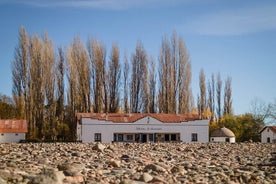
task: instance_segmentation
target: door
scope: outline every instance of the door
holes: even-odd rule
[[[147,142],[147,134],[142,134],[142,141],[143,143]]]

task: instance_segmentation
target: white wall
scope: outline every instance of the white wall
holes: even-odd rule
[[[261,142],[266,143],[267,141],[268,136],[270,138],[270,142],[273,142],[273,140],[276,140],[276,133],[275,133],[267,127],[261,132]]]
[[[0,143],[17,143],[21,140],[25,140],[25,133],[0,133]]]
[[[226,142],[226,138],[228,137],[210,137],[210,142]],[[230,143],[235,143],[235,137],[230,137],[229,140]]]
[[[82,142],[94,142],[94,133],[101,133],[101,137],[102,141],[107,143],[113,141],[113,134],[116,133],[180,133],[180,140],[184,142],[191,142],[191,133],[198,133],[198,142],[209,142],[209,120],[199,120],[187,122],[179,123],[163,123],[151,117],[146,117],[141,119],[134,123],[115,123],[107,121],[101,121],[93,119],[87,118],[82,118],[82,126],[78,125],[77,133],[79,138],[81,138]]]

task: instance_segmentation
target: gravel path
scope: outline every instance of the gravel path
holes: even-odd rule
[[[179,143],[148,143],[144,144],[134,143],[124,143],[102,144],[91,143],[87,144],[79,143],[30,143],[28,144],[0,144],[0,184],[11,183],[39,183],[46,184],[50,183],[54,184],[65,183],[120,183],[124,184],[157,183],[276,183],[276,166],[265,166],[271,164],[271,152],[276,150],[276,144],[254,143],[211,143],[205,144],[197,143],[193,144]]]

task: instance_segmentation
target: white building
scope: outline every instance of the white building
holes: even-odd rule
[[[25,135],[27,132],[27,124],[26,120],[0,120],[0,143],[16,143],[20,141],[21,140],[25,140]]]
[[[192,142],[208,142],[209,136],[209,120],[199,120],[198,115],[189,115],[163,114],[107,114],[85,113],[77,113],[77,140],[84,142],[103,142],[107,143],[112,142],[171,142],[175,141]]]
[[[223,127],[221,128],[220,128],[212,132],[210,138],[210,142],[226,142],[235,143],[235,136],[233,132],[230,129]]]
[[[272,142],[276,143],[276,126],[266,126],[260,131],[261,135],[261,142],[265,143],[269,143]]]

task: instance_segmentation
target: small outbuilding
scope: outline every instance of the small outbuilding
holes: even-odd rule
[[[235,143],[235,134],[229,129],[225,127],[221,127],[223,128],[220,128],[212,132],[210,138],[210,142],[226,142]]]
[[[260,131],[261,137],[261,142],[265,143],[269,143],[271,142],[276,143],[276,126],[266,126]]]
[[[27,131],[27,121],[25,120],[0,120],[0,143],[17,143],[21,141],[21,140],[25,140],[25,138]]]

